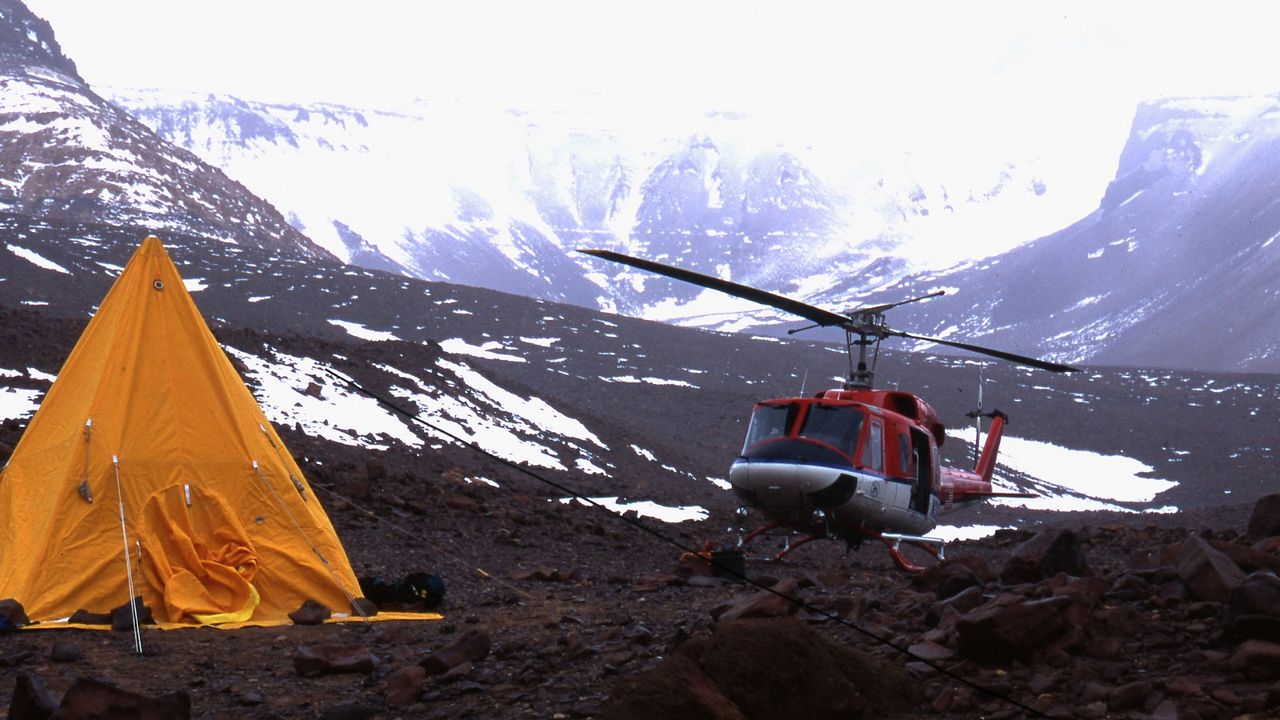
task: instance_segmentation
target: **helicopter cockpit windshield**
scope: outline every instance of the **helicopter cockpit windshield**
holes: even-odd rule
[[[800,405],[796,403],[786,403],[782,404],[763,404],[757,405],[752,415],[746,439],[743,448],[743,455],[747,455],[750,451],[762,442],[786,437],[799,412]]]
[[[835,406],[812,404],[802,426],[797,433],[798,436],[818,441],[831,446],[852,458],[856,452],[856,446],[861,430],[864,414],[858,409],[848,406]]]
[[[742,451],[742,457],[761,459],[768,458],[850,465],[856,455],[865,415],[862,409],[849,405],[826,404],[812,400],[765,403],[756,406]]]

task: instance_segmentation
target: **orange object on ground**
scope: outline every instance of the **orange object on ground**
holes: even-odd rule
[[[65,618],[81,608],[99,614],[129,602],[128,577],[161,624],[271,623],[290,623],[287,615],[309,597],[339,612],[348,612],[360,588],[334,528],[295,462],[208,328],[159,239],[148,236],[122,272],[74,348],[0,476],[0,597],[21,601],[33,622]]]

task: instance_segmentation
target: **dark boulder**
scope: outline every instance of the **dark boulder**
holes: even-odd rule
[[[962,591],[952,595],[929,606],[925,618],[925,624],[930,627],[938,626],[949,607],[962,614],[972,610],[984,604],[987,599],[981,587],[970,587]]]
[[[1089,571],[1086,557],[1078,535],[1072,530],[1057,529],[1042,531],[1017,547],[1007,562],[1000,578],[1006,584],[1037,582],[1060,573],[1075,576],[1087,575]]]
[[[130,692],[101,681],[90,679],[78,679],[65,693],[55,716],[62,720],[98,720],[102,718],[127,718],[177,720],[185,720],[191,717],[191,702],[189,694],[184,690],[153,698]]]
[[[321,624],[332,616],[332,609],[308,597],[298,609],[288,614],[292,622],[299,625],[316,625]]]
[[[1265,537],[1280,536],[1280,493],[1263,496],[1256,502],[1247,527],[1248,534],[1255,537]]]
[[[931,567],[913,579],[912,584],[918,589],[934,592],[938,600],[945,600],[971,587],[981,587],[985,581],[966,562],[949,559]]]
[[[72,614],[68,620],[68,624],[101,625],[108,625],[112,623],[112,617],[110,613],[94,613],[84,609],[78,609]]]
[[[1230,657],[1229,664],[1232,669],[1245,673],[1247,677],[1255,679],[1274,679],[1280,676],[1280,644],[1259,640],[1250,640],[1243,643]]]
[[[602,717],[606,720],[648,720],[652,718],[663,718],[667,720],[751,720],[748,716],[709,679],[692,659],[678,655],[666,660],[657,667],[621,682],[613,690],[609,703],[605,706]]]
[[[999,661],[1027,658],[1064,634],[1074,626],[1075,614],[1070,612],[1077,604],[1071,597],[1056,596],[1039,600],[997,599],[965,615],[957,621],[958,650],[961,655],[978,660]]]
[[[5,599],[0,601],[0,630],[16,629],[31,624],[23,606],[15,599]]]
[[[143,603],[143,599],[139,596],[134,598],[132,603],[127,602],[120,606],[111,610],[110,616],[111,627],[113,631],[129,632],[135,630],[134,620],[135,616],[139,625],[155,624],[151,609]]]
[[[17,675],[14,691],[8,710],[8,720],[46,720],[51,717],[57,709],[58,704],[56,699],[51,695],[40,679],[36,676],[26,672],[22,672]]]
[[[891,716],[923,702],[916,685],[910,681],[903,670],[850,647],[831,642],[805,624],[789,616],[738,620],[718,624],[713,635],[688,641],[659,665],[617,684],[601,716],[609,720],[626,720],[654,717],[708,720],[805,720],[816,717],[871,718]]]
[[[345,673],[370,673],[376,669],[377,661],[366,647],[352,645],[303,646],[296,650],[292,660],[298,674],[305,677],[311,677],[328,674]]]
[[[1265,571],[1252,573],[1230,592],[1223,614],[1223,627],[1226,638],[1236,642],[1252,639],[1257,639],[1280,643],[1280,577]]]
[[[1225,602],[1233,589],[1243,581],[1245,574],[1229,557],[1214,548],[1203,539],[1197,536],[1191,536],[1182,544],[1179,555],[1178,572],[1180,578],[1194,597],[1201,600]]]
[[[388,677],[385,700],[389,707],[407,707],[417,702],[421,696],[426,672],[420,665],[412,665],[398,670]]]
[[[487,657],[491,648],[491,639],[484,629],[469,629],[449,645],[424,658],[419,664],[425,671],[427,675],[441,675],[466,663],[475,663]]]
[[[778,582],[770,588],[759,591],[741,599],[714,615],[714,619],[721,622],[749,618],[780,617],[795,614],[799,608],[796,600],[800,599],[798,581],[787,579]]]

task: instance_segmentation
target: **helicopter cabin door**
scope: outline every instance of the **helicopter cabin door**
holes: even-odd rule
[[[929,511],[930,494],[936,482],[935,471],[937,464],[933,455],[935,451],[928,435],[919,429],[911,428],[911,441],[912,463],[914,474],[909,509],[927,515]]]

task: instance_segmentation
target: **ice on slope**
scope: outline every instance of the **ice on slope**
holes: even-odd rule
[[[710,515],[707,510],[699,506],[667,506],[651,501],[627,501],[615,496],[587,498],[590,502],[578,500],[579,504],[586,505],[593,503],[603,506],[613,512],[620,514],[632,511],[641,517],[649,517],[670,523],[677,523],[687,521],[696,521],[705,519]],[[566,503],[572,502],[574,498],[565,498],[560,501]]]
[[[1101,510],[1127,512],[1134,511],[1116,503],[1151,503],[1160,493],[1177,485],[1173,481],[1143,476],[1152,472],[1153,468],[1135,459],[1119,455],[1107,455],[1007,435],[1002,438],[996,475],[993,484],[997,490],[1014,491],[1020,489],[1003,476],[1003,466],[1029,477],[1031,481],[1030,491],[1037,493],[1037,498],[1000,498],[992,500],[994,504],[1064,512]],[[957,429],[947,434],[965,440],[973,439]],[[1171,512],[1177,508],[1162,507],[1148,508],[1146,512]]]
[[[10,243],[6,245],[6,249],[15,255],[40,268],[68,275],[72,274],[67,268],[46,258],[32,250]]]
[[[388,449],[387,440],[394,439],[409,447],[417,448],[423,445],[422,439],[398,417],[369,397],[355,393],[328,372],[330,367],[311,358],[294,356],[273,350],[270,360],[228,346],[225,350],[247,368],[246,376],[258,385],[255,394],[265,414],[273,423],[299,426],[308,434],[343,444],[376,449]],[[309,391],[315,385],[319,391]]]
[[[502,388],[462,364],[442,359],[437,363],[449,384],[467,390],[447,394],[426,383],[420,378],[389,365],[374,366],[406,382],[392,386],[391,395],[405,402],[423,418],[424,424],[410,422],[366,396],[359,394],[332,373],[332,367],[319,361],[272,350],[269,360],[228,346],[227,352],[242,362],[257,388],[255,393],[267,417],[275,423],[300,426],[306,432],[337,443],[385,450],[393,440],[412,448],[421,448],[427,441],[470,442],[504,460],[563,471],[567,467],[550,442],[561,444],[578,455],[571,462],[582,471],[607,474],[577,442],[608,448],[580,422],[561,413],[539,398],[523,398]]]
[[[377,342],[380,341],[397,341],[402,339],[390,332],[373,330],[368,328],[363,325],[358,323],[333,319],[329,319],[328,323],[343,329],[352,336],[364,340]],[[254,298],[250,298],[250,302],[254,302]]]
[[[38,410],[40,398],[44,395],[41,391],[28,389],[4,387],[0,389],[0,420],[11,419],[25,419],[30,417]]]

